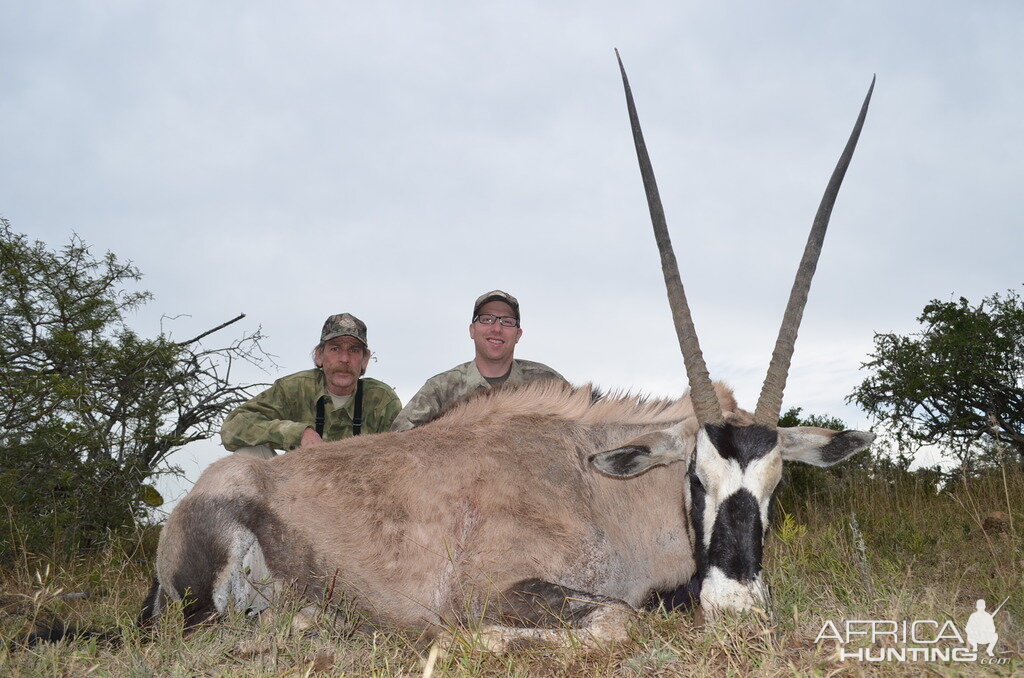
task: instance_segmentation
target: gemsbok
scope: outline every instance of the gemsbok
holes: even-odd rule
[[[866,432],[776,426],[798,326],[833,205],[862,127],[871,95],[870,88],[851,135],[830,180],[813,223],[760,397],[753,414],[738,408],[729,388],[711,381],[700,350],[669,239],[661,203],[624,68],[619,60],[632,130],[690,389],[681,399],[660,401],[631,396],[594,397],[590,386],[574,388],[550,382],[485,392],[461,403],[431,423],[409,431],[357,437],[264,460],[234,454],[211,465],[169,517],[159,543],[155,581],[142,615],[149,623],[165,609],[167,599],[183,600],[186,624],[202,623],[230,610],[261,611],[286,587],[322,606],[343,599],[377,623],[432,634],[453,625],[475,626],[493,649],[516,637],[562,642],[570,633],[589,642],[622,639],[633,611],[651,597],[696,581],[706,616],[766,606],[767,591],[762,578],[762,554],[769,504],[781,477],[784,458],[826,467],[868,447],[874,436]]]

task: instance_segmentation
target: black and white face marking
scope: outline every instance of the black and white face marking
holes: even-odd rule
[[[702,578],[701,601],[706,613],[712,616],[720,610],[742,611],[764,604],[766,597],[761,571],[763,541],[768,519],[768,509],[773,493],[781,478],[782,458],[778,450],[778,435],[774,429],[756,425],[742,426],[708,424],[698,431],[695,454],[690,467],[690,482],[693,520],[698,542],[698,576]]]
[[[588,461],[599,473],[627,480],[640,476],[654,468],[686,460],[689,483],[690,514],[697,542],[694,555],[697,565],[695,579],[687,589],[699,596],[706,615],[713,616],[721,610],[743,611],[766,605],[767,592],[762,579],[762,552],[770,502],[782,476],[782,460],[787,459],[823,466],[834,464],[868,447],[875,436],[869,432],[849,431],[838,432],[814,427],[771,428],[754,424],[738,425],[749,420],[749,415],[737,414],[732,423],[697,426],[682,422],[670,428],[644,434],[617,448],[591,454]]]

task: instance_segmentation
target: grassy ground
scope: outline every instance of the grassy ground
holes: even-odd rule
[[[133,625],[150,578],[151,539],[128,539],[98,555],[55,564],[27,557],[0,576],[0,632],[10,640],[36,616],[48,615],[121,634],[116,646],[92,638],[22,649],[0,648],[0,676],[292,676],[325,675],[392,676],[511,676],[976,675],[1024,675],[1024,475],[992,475],[937,495],[932,486],[903,477],[897,481],[821,473],[812,482],[813,494],[791,486],[785,494],[767,546],[765,568],[773,593],[770,617],[755,615],[710,626],[693,613],[643,614],[632,629],[632,642],[599,650],[526,648],[500,656],[476,650],[468,639],[437,658],[413,639],[394,633],[357,631],[351,616],[322,620],[315,633],[294,632],[287,606],[280,614],[256,619],[232,618],[183,638],[174,613],[165,617],[156,641],[142,640]],[[961,631],[978,598],[986,598],[990,610],[1009,597],[995,619],[1000,638],[996,648],[1004,664],[921,662],[915,663],[838,661],[835,641],[813,642],[827,619],[842,629],[846,619],[952,620]],[[1010,515],[1013,524],[995,519],[983,530],[986,517],[996,511]]]

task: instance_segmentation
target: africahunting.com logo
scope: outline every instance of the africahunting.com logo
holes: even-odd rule
[[[848,620],[837,623],[829,620],[824,623],[815,640],[816,645],[831,640],[837,644],[836,653],[839,661],[878,662],[975,662],[981,664],[1005,664],[1009,662],[1008,657],[1000,657],[995,648],[999,640],[994,621],[1006,600],[991,613],[987,611],[985,599],[978,599],[975,610],[960,628],[952,619],[941,622],[934,620]]]

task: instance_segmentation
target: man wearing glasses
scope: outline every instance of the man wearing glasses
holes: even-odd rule
[[[521,336],[519,304],[515,297],[501,290],[495,290],[481,295],[475,302],[469,332],[475,346],[475,358],[429,379],[400,412],[392,425],[392,431],[402,431],[427,423],[435,418],[454,403],[479,390],[486,389],[505,383],[518,384],[547,379],[566,381],[559,373],[544,364],[514,358],[515,346]]]

